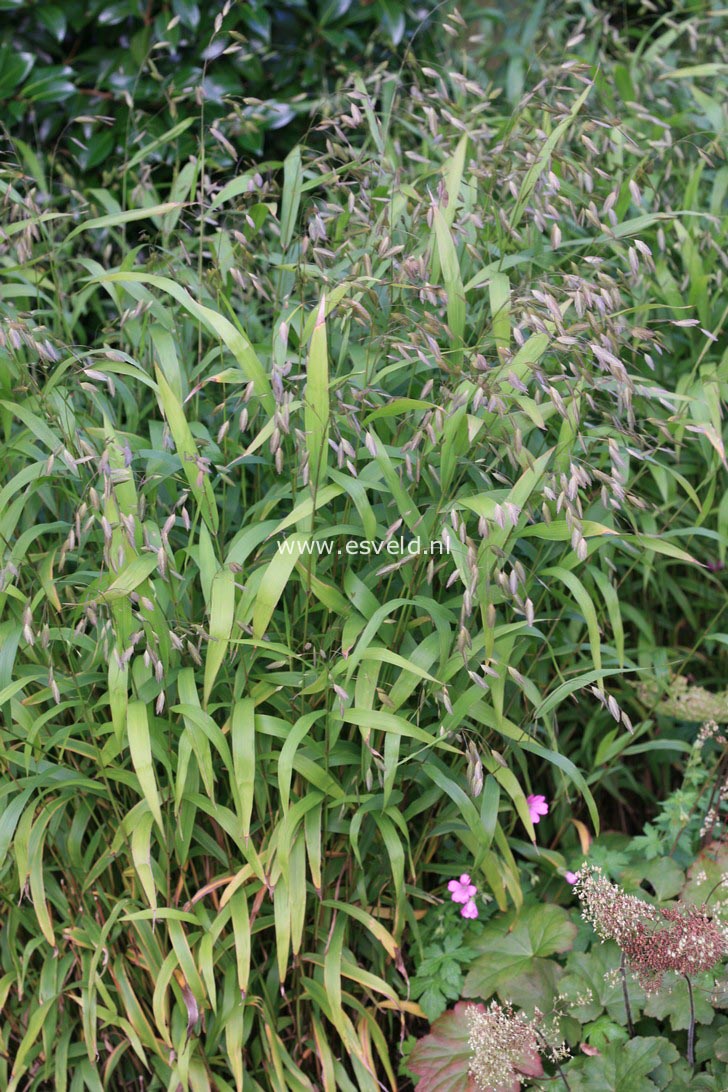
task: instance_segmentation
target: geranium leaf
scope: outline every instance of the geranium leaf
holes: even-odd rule
[[[463,991],[464,997],[477,997],[486,1000],[497,992],[502,1001],[508,1001],[519,1007],[532,1011],[536,1006],[542,1011],[548,1011],[553,1005],[556,995],[559,991],[559,981],[563,972],[556,961],[535,957],[495,951],[476,960],[465,980]]]
[[[419,998],[419,1004],[425,1015],[430,1022],[434,1022],[443,1013],[447,1006],[447,999],[435,984],[430,983],[423,991]]]

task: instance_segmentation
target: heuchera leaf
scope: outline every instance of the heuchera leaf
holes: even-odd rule
[[[443,1014],[432,1026],[429,1034],[418,1041],[408,1059],[408,1068],[420,1078],[416,1092],[476,1092],[476,1084],[469,1071],[472,1054],[469,1045],[469,1031],[466,1015],[471,1008],[483,1013],[487,1010],[483,1005],[458,1002],[453,1009]],[[534,1054],[522,1059],[519,1069],[524,1076],[537,1077],[543,1075],[543,1068],[539,1057]],[[512,1084],[499,1086],[494,1092],[519,1092],[522,1083],[516,1079]]]
[[[702,849],[687,873],[687,880],[680,895],[681,901],[701,906],[713,895],[717,898],[725,898],[728,890],[728,847],[719,842],[711,842]]]
[[[548,1008],[556,991],[556,982],[560,972],[558,964],[544,957],[570,949],[576,934],[576,927],[569,919],[565,909],[554,905],[547,904],[527,907],[508,930],[507,919],[486,926],[475,946],[484,953],[474,961],[465,981],[463,992],[465,997],[478,997],[486,1000],[498,990],[503,997],[525,1007],[535,1005]]]
[[[649,1074],[664,1064],[669,1064],[678,1059],[678,1052],[667,1040],[655,1037],[637,1037],[624,1044],[612,1042],[600,1055],[575,1059],[565,1069],[572,1092],[649,1092],[662,1086],[651,1080]]]
[[[620,958],[619,950],[615,942],[609,941],[602,944],[593,945],[589,952],[570,952],[566,966],[566,972],[559,982],[559,991],[567,1000],[569,1012],[584,1023],[595,1020],[604,1009],[609,1018],[626,1027],[626,1015],[621,981],[615,973],[619,966]],[[628,984],[630,1005],[636,1019],[645,1002],[645,993],[634,976],[629,976]]]
[[[629,892],[633,885],[635,889],[646,879],[653,888],[656,899],[660,901],[671,899],[678,895],[685,883],[685,873],[671,857],[660,857],[650,861],[639,860],[621,874],[621,883]]]
[[[648,997],[644,1011],[645,1015],[664,1021],[669,1019],[673,1031],[686,1030],[690,1025],[690,1008],[687,984],[683,978],[674,974],[670,974],[665,977],[663,988]],[[701,974],[693,976],[694,1005],[697,1024],[711,1024],[715,1016],[715,1010],[709,1000],[714,982],[713,974]]]
[[[429,1034],[418,1041],[408,1059],[408,1068],[422,1079],[417,1083],[418,1092],[475,1092],[476,1086],[469,1072],[471,1053],[469,1045],[469,1031],[465,1013],[472,1008],[485,1012],[485,1006],[458,1002],[453,1009],[443,1014],[432,1026]]]

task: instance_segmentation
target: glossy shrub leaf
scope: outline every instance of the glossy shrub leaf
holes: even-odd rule
[[[0,51],[0,98],[6,98],[15,94],[20,86],[32,70],[35,60],[34,56],[30,53],[18,53],[12,50],[7,46],[1,46]]]

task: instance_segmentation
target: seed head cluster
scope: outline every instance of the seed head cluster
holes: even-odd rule
[[[469,1040],[472,1056],[470,1070],[478,1089],[488,1092],[505,1092],[520,1087],[520,1078],[526,1068],[533,1074],[541,1072],[539,1057],[539,1043],[534,1023],[522,1013],[516,1013],[510,1005],[503,1006],[494,1000],[484,1012],[474,1007],[468,1009]]]
[[[655,992],[661,985],[666,972],[689,976],[712,969],[728,952],[728,938],[725,927],[699,907],[683,904],[665,908],[656,907],[635,896],[627,894],[608,880],[598,868],[585,868],[579,875],[575,889],[582,904],[582,914],[603,940],[612,939],[618,944],[629,966],[647,992]]]

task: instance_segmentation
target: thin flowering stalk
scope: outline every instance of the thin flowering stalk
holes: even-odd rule
[[[571,1092],[570,1086],[567,1078],[560,1064],[559,1058],[550,1049],[550,1045],[540,1031],[534,1026],[534,1032],[538,1040],[542,1045],[545,1051],[548,1051],[567,1092]]]
[[[693,990],[691,981],[689,975],[684,975],[687,984],[690,1010],[690,1020],[688,1032],[687,1051],[687,1061],[692,1067],[695,1063],[694,1043],[695,1037],[695,1023],[696,1025],[694,1002]]]
[[[634,1037],[635,1032],[628,990],[626,975],[626,959],[624,951],[620,952],[620,972],[623,996],[625,1007],[628,1032],[631,1038]]]

